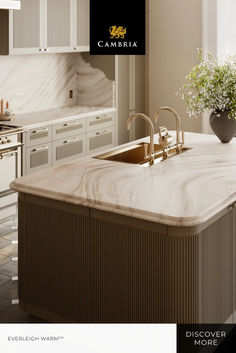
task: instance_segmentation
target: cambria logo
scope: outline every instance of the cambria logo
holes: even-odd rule
[[[145,0],[141,0],[135,1],[135,17],[134,14],[134,8],[130,7],[118,6],[114,9],[114,7],[110,6],[110,0],[88,0],[90,3],[90,55],[145,55],[145,30],[146,26],[145,19],[145,11],[146,7]]]
[[[98,41],[98,47],[103,48],[119,48],[138,47],[138,42],[136,41],[116,41],[110,42],[112,41],[105,41],[102,40]],[[125,28],[122,26],[118,26],[114,25],[109,28],[110,35],[110,39],[124,39],[127,32],[127,28]]]
[[[124,39],[125,37],[126,32],[127,34],[127,28],[125,28],[122,26],[111,26],[109,29],[111,35],[110,37],[111,39],[115,38],[119,39],[120,38]]]

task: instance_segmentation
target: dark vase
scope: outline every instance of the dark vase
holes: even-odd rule
[[[233,118],[229,118],[229,111],[223,111],[225,112],[219,111],[215,111],[211,113],[210,118],[210,125],[212,129],[216,135],[220,140],[223,143],[229,143],[231,140],[236,134],[236,120]]]

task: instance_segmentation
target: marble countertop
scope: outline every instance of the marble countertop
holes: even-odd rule
[[[10,121],[0,121],[1,124],[10,125],[14,125],[25,128],[24,130],[41,127],[47,123],[51,124],[55,124],[74,117],[87,117],[92,115],[96,112],[97,114],[101,114],[112,111],[117,110],[114,108],[95,106],[90,107],[86,106],[68,106],[65,107],[43,111],[36,112],[18,115],[14,116],[14,118]]]
[[[185,146],[191,149],[179,155],[157,164],[149,167],[95,159],[91,156],[87,156],[63,165],[35,173],[18,179],[11,184],[12,188],[20,192],[31,194],[107,211],[174,226],[194,226],[202,224],[236,201],[236,138],[228,144],[223,144],[213,135],[186,133],[185,140]],[[157,135],[154,139],[157,143]],[[147,140],[143,139],[138,142]]]

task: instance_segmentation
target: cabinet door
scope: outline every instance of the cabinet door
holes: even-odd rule
[[[55,52],[66,52],[73,51],[73,0],[46,0],[45,18],[46,20],[45,28],[46,28],[44,36],[45,46],[44,51]]]
[[[87,131],[99,130],[102,129],[115,125],[115,113],[113,112],[108,112],[110,113],[96,115],[89,117],[87,117]]]
[[[45,126],[37,128],[33,129],[30,129],[26,134],[26,141],[27,147],[39,145],[50,142],[51,140],[52,129],[51,126]]]
[[[85,132],[85,119],[83,118],[76,119],[75,117],[75,119],[57,124],[53,126],[53,140],[58,140],[63,138],[67,138],[68,136],[72,136],[82,134]]]
[[[53,165],[57,165],[73,159],[79,158],[85,154],[85,137],[82,135],[78,137],[74,137],[59,141],[54,142],[53,145]]]
[[[77,51],[89,51],[89,16],[90,10],[89,12],[90,5],[90,1],[88,0],[76,0],[76,12],[75,10],[76,18],[76,41],[75,48],[73,48]]]
[[[115,146],[115,129],[116,128],[113,127],[102,130],[95,131],[87,134],[87,146],[88,154],[98,152]]]
[[[26,173],[28,174],[51,166],[51,152],[52,154],[51,147],[51,143],[31,148],[28,148],[26,152]]]
[[[43,52],[43,0],[21,0],[21,10],[12,10],[9,12],[10,24],[9,26],[10,30],[9,34],[10,38],[9,48],[10,54],[23,54]]]

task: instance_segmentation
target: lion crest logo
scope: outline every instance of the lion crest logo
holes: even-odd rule
[[[124,39],[125,37],[126,32],[127,34],[127,29],[122,26],[111,26],[109,29],[111,35],[110,38],[112,39],[116,38],[117,39],[121,38]]]

